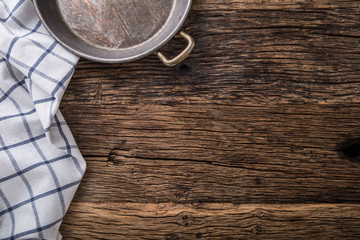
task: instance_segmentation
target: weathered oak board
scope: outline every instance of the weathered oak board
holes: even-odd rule
[[[360,205],[341,205],[335,204],[329,205],[323,204],[311,205],[257,205],[249,204],[243,205],[221,204],[175,204],[171,203],[157,204],[90,203],[74,203],[69,212],[70,217],[65,220],[64,227],[68,230],[63,234],[79,239],[84,239],[84,234],[89,239],[160,239],[164,240],[197,239],[305,239],[358,239],[360,235],[359,215]],[[90,229],[89,222],[94,226]]]
[[[356,137],[360,129],[360,110],[358,106],[300,105],[277,105],[263,107],[226,105],[201,105],[160,106],[156,105],[129,106],[105,105],[101,107],[84,105],[63,109],[74,135],[82,136],[78,144],[87,158],[89,167],[81,189],[84,194],[79,197],[81,201],[97,201],[110,200],[140,202],[193,201],[246,202],[285,202],[290,203],[313,202],[360,202],[360,165],[357,159],[346,159],[340,150],[343,142]],[[91,112],[86,118],[77,118],[83,114],[84,108]]]
[[[81,62],[64,99],[64,103],[78,104],[85,103],[110,104],[161,103],[203,103],[209,101],[213,103],[235,102],[239,104],[270,104],[295,102],[323,104],[332,103],[360,103],[359,85],[360,65],[359,43],[360,35],[358,6],[344,8],[342,1],[339,6],[335,5],[331,8],[311,8],[298,6],[294,9],[270,10],[264,9],[202,10],[196,2],[185,29],[197,39],[197,45],[192,56],[183,67],[169,68],[161,65],[155,55],[133,63],[108,65],[91,62]],[[173,49],[183,44],[180,40],[169,45],[168,50]],[[235,1],[225,1],[218,6],[230,6]],[[203,0],[201,6],[212,5]],[[357,1],[349,1],[350,6]]]
[[[198,41],[194,52],[186,62],[174,68],[163,67],[155,55],[133,63],[110,65],[81,60],[62,102],[61,109],[88,164],[87,172],[61,229],[65,239],[325,239],[359,239],[360,233],[360,3],[354,0],[348,1],[321,0],[315,1],[276,0],[270,1],[228,0],[195,0],[184,29]],[[167,55],[176,54],[185,43],[180,40],[172,40],[164,49]]]

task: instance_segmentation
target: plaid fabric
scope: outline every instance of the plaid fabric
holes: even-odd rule
[[[78,58],[61,47],[47,32],[38,18],[31,0],[0,0],[0,239],[61,239],[59,227],[85,170],[85,163],[79,151],[67,125],[58,109],[59,103],[73,73]]]

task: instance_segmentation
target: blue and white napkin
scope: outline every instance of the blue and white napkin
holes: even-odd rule
[[[70,53],[57,43],[48,33],[38,18],[31,0],[0,0],[0,239],[61,239],[59,228],[65,214],[85,171],[85,162],[64,119],[58,109],[60,101],[73,73],[78,57]]]

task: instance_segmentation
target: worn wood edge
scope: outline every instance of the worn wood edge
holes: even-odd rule
[[[122,203],[108,202],[96,203],[81,202],[72,204],[61,228],[64,239],[88,238],[107,239],[250,239],[295,239],[352,239],[360,236],[360,204],[247,204],[238,205],[221,203],[187,204],[165,203],[160,204],[150,203],[146,204],[138,203]]]

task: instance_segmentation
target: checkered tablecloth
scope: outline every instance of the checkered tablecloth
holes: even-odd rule
[[[78,57],[70,53],[57,43],[47,32],[38,18],[31,0],[0,0],[0,239],[61,239],[59,227],[76,190],[85,171],[85,162],[79,151],[68,127],[58,108],[61,99],[73,73]]]

